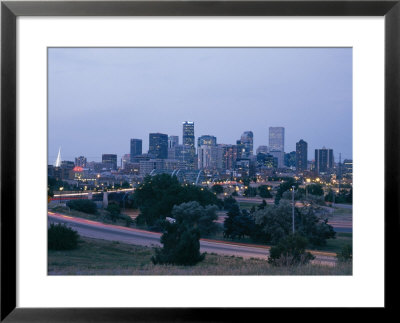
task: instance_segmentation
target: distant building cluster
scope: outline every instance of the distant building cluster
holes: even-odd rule
[[[142,139],[134,138],[130,139],[130,149],[129,154],[124,154],[118,163],[117,154],[103,153],[101,162],[88,162],[84,156],[75,157],[75,161],[61,161],[60,150],[55,164],[48,166],[49,175],[64,180],[71,180],[78,181],[78,185],[94,186],[103,180],[108,185],[112,183],[126,181],[131,183],[143,179],[146,175],[165,172],[179,176],[191,176],[197,183],[200,179],[218,179],[272,176],[276,174],[291,174],[303,176],[328,176],[347,177],[352,176],[352,160],[346,159],[342,162],[335,163],[333,150],[328,148],[315,149],[314,160],[308,160],[308,143],[301,138],[296,144],[295,151],[285,152],[285,127],[268,127],[268,145],[261,145],[254,151],[254,136],[252,131],[244,131],[235,144],[217,142],[217,137],[210,134],[205,134],[198,137],[196,142],[195,131],[195,124],[191,121],[183,121],[182,126],[182,143],[177,135],[171,135],[160,133],[149,133],[149,146],[147,152],[143,152]]]

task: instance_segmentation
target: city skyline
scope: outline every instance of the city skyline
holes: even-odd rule
[[[89,162],[93,161],[96,162],[101,162],[104,155],[115,155],[111,152],[105,153],[101,153],[100,157],[96,157],[83,155],[77,155],[71,159],[63,157],[62,152],[61,145],[58,150],[57,157],[55,163],[51,163],[51,160],[49,160],[49,165],[69,160],[70,161],[76,160],[83,157]],[[335,163],[339,163],[339,155],[340,153],[342,162],[346,159],[348,160],[352,160],[352,158],[343,158],[343,154],[340,152],[336,152],[332,148],[323,146],[323,147],[312,149],[312,155],[310,156],[308,152],[308,148],[306,148],[308,157],[306,160],[309,161],[317,161],[314,157],[314,152],[327,149],[332,151],[333,159]],[[174,140],[175,145],[183,146],[183,136],[173,135],[158,133],[150,133],[149,136],[156,135],[162,135],[167,136],[165,141],[167,149],[174,147],[172,145],[170,148],[171,143],[171,139]],[[203,135],[198,137],[195,136],[196,142],[201,139],[205,137],[213,137],[216,142],[216,145],[232,145],[237,146],[240,140],[238,140],[234,143],[222,143],[218,142],[218,138],[211,135]],[[262,153],[272,155],[276,157],[274,154],[274,149],[270,150],[270,146],[266,145],[261,145],[255,148],[253,152],[250,156],[257,156],[256,149],[267,147],[268,151]],[[308,143],[302,139],[299,139],[295,146],[295,149],[288,151],[284,150],[283,153],[286,154],[293,153],[297,153],[299,141],[300,142],[305,142],[305,146],[307,147]],[[129,152],[121,155],[115,153],[116,156],[118,156],[117,163],[119,165],[124,156],[131,155]],[[155,153],[151,151],[150,140],[148,149],[143,149],[141,154],[153,154]],[[132,141],[145,141],[140,138],[130,138],[131,148],[132,146]],[[198,148],[202,147],[195,143],[196,155],[198,152]],[[155,158],[168,159],[172,159],[164,156],[162,157],[158,157],[155,155]],[[278,127],[285,129],[284,127]],[[248,156],[244,156],[246,159]],[[249,131],[245,131],[245,133]]]
[[[268,127],[285,127],[285,153],[296,151],[296,142],[302,139],[308,143],[308,157],[313,156],[315,149],[326,147],[333,149],[336,161],[338,153],[342,153],[342,160],[352,158],[352,53],[350,48],[307,49],[239,48],[158,48],[106,49],[50,48],[49,53],[49,164],[53,164],[60,146],[63,160],[72,160],[79,156],[84,156],[90,161],[100,161],[102,154],[117,154],[119,159],[130,151],[130,139],[143,139],[143,153],[147,152],[149,145],[148,138],[150,133],[163,133],[169,136],[179,136],[179,143],[182,144],[182,121],[194,121],[195,147],[199,137],[205,135],[216,136],[217,143],[235,144],[245,131],[252,131],[254,135],[254,152],[260,146],[269,144]]]

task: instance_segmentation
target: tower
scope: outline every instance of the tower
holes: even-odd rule
[[[296,171],[298,172],[302,172],[306,170],[307,170],[307,159],[308,145],[305,141],[301,139],[300,141],[296,143]]]
[[[284,164],[284,127],[270,127],[269,130],[269,153],[278,159],[278,168],[282,168]]]
[[[194,158],[196,153],[195,146],[194,124],[194,122],[190,121],[186,121],[182,123],[183,125],[183,139],[184,157],[184,161],[188,163],[190,166],[194,166]]]
[[[61,165],[61,160],[62,162],[61,157],[61,152],[60,154],[61,150],[61,147],[59,147],[59,149],[58,153],[57,158],[54,164],[54,167],[60,167]]]
[[[157,133],[150,133],[149,136],[149,149],[148,153],[156,156],[156,158],[164,159],[168,158],[168,136],[167,134]]]
[[[317,173],[319,174],[324,173],[328,173],[333,167],[334,159],[333,155],[333,151],[334,150],[323,147],[322,149],[315,149],[315,168]]]
[[[130,142],[130,161],[132,162],[134,157],[142,154],[142,140],[140,139],[131,139]]]

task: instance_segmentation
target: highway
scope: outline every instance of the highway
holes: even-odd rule
[[[81,235],[87,237],[106,240],[115,241],[131,244],[146,246],[161,246],[160,241],[161,234],[144,230],[113,225],[106,224],[102,223],[52,212],[48,212],[49,223],[62,223],[66,224],[75,230]],[[269,246],[258,246],[229,242],[204,239],[200,239],[200,252],[214,253],[222,255],[235,256],[246,258],[258,258],[267,259],[269,254]],[[322,252],[315,252],[311,252],[316,256],[315,263],[333,265],[336,261],[334,253]]]

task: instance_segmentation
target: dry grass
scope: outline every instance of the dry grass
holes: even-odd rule
[[[48,275],[55,275],[352,275],[352,264],[338,264],[333,267],[312,264],[294,267],[274,267],[269,265],[266,260],[252,258],[248,259],[212,254],[207,254],[204,261],[194,266],[153,265],[150,258],[154,253],[153,248],[87,238],[81,238],[78,249],[70,251],[48,251]]]

